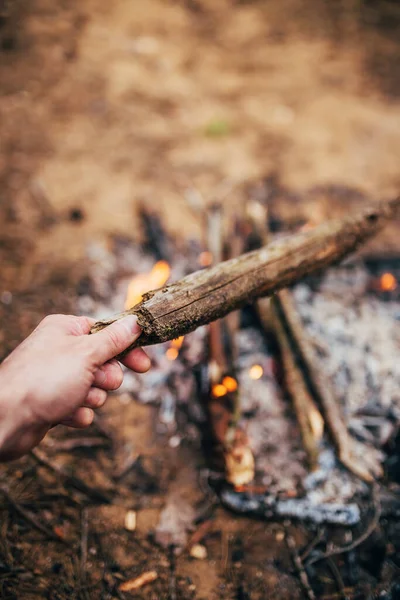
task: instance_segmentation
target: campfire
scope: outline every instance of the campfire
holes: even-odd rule
[[[351,361],[355,360],[360,338],[358,329],[373,331],[366,319],[372,318],[377,327],[391,330],[393,323],[392,306],[384,304],[397,287],[396,276],[387,270],[374,278],[363,265],[354,263],[332,271],[316,290],[304,284],[278,292],[271,301],[260,298],[252,308],[245,308],[254,323],[242,329],[240,314],[230,315],[190,334],[173,338],[172,332],[186,333],[224,311],[243,304],[241,288],[232,288],[229,278],[234,273],[243,279],[247,297],[271,293],[269,278],[269,255],[254,250],[270,238],[267,206],[256,200],[249,200],[241,221],[233,223],[231,238],[240,242],[229,245],[221,205],[214,204],[209,210],[205,235],[209,248],[198,250],[188,261],[204,267],[203,275],[191,276],[178,284],[162,288],[171,276],[171,265],[161,257],[147,273],[136,274],[129,283],[125,305],[141,316],[142,305],[154,314],[152,323],[145,323],[141,343],[164,342],[152,350],[155,369],[147,376],[136,379],[131,391],[139,398],[160,400],[163,424],[169,423],[171,432],[177,431],[173,422],[180,402],[187,402],[188,393],[199,401],[211,435],[212,459],[221,471],[221,477],[234,487],[220,494],[225,504],[237,509],[236,487],[242,492],[264,484],[271,498],[276,492],[277,509],[300,517],[305,506],[307,517],[334,523],[353,523],[360,518],[358,506],[350,502],[363,489],[362,482],[370,483],[382,473],[383,455],[381,449],[395,429],[390,417],[382,417],[386,434],[375,440],[361,415],[369,395],[358,379],[371,377],[365,352],[360,350],[356,372],[349,372]],[[298,265],[292,274],[312,272],[315,268],[346,253],[359,240],[368,235],[388,207],[362,213],[341,223],[319,227],[308,221],[298,236],[278,244],[271,254],[282,258],[282,274]],[[285,412],[286,395],[292,401],[300,436],[283,440],[288,432],[288,422]],[[388,358],[379,355],[385,349],[363,335],[361,339],[376,361],[387,362]],[[384,389],[395,389],[398,375],[395,365],[390,365]],[[164,233],[155,241],[157,258],[171,245]],[[343,344],[342,338],[353,348],[346,363],[335,356]],[[151,226],[154,215],[145,213],[148,231],[163,232],[159,222]],[[239,251],[252,250],[247,259],[236,262],[234,247]],[[328,329],[332,307],[336,309],[336,329]],[[223,267],[217,266],[208,271],[206,267],[224,258],[232,259]],[[225,286],[221,301],[218,290],[213,301],[212,285]],[[252,268],[258,269],[258,279],[253,282],[248,278]],[[305,457],[289,461],[282,474],[281,469],[290,456],[300,456],[304,451]],[[291,498],[290,509],[282,508],[285,494]],[[318,249],[332,239],[328,254]],[[207,318],[202,317],[204,298],[208,301]],[[166,325],[159,318],[168,307]],[[321,304],[317,310],[308,310],[313,303]],[[272,445],[273,451],[265,452],[265,443]],[[368,294],[368,289],[376,292],[375,301]],[[175,304],[178,316],[171,318]],[[344,377],[348,382],[347,391],[342,381]],[[191,298],[186,308],[184,297]],[[354,395],[347,398],[349,388]],[[224,285],[225,272],[229,277]],[[273,282],[279,282],[279,273]]]
[[[393,499],[397,483],[384,486],[382,478],[390,465],[388,453],[396,444],[400,410],[400,367],[397,359],[400,346],[398,285],[400,262],[388,256],[354,257],[343,265],[325,269],[372,231],[381,215],[374,209],[332,224],[307,223],[291,236],[272,236],[269,205],[250,197],[242,215],[233,219],[224,214],[222,204],[212,204],[207,213],[203,242],[183,246],[169,237],[156,213],[142,209],[141,216],[148,236],[144,246],[125,239],[115,239],[111,259],[93,261],[91,296],[83,295],[78,299],[83,314],[92,306],[92,316],[100,319],[93,332],[111,323],[120,307],[137,314],[145,331],[138,343],[146,345],[154,367],[144,376],[126,372],[118,409],[121,414],[133,401],[154,410],[153,435],[166,453],[173,452],[185,462],[191,447],[196,446],[204,461],[197,481],[190,485],[203,490],[206,508],[194,506],[179,496],[179,481],[166,496],[153,538],[172,557],[187,551],[193,560],[204,560],[208,552],[202,542],[211,533],[210,513],[218,503],[233,513],[260,519],[304,524],[312,533],[309,546],[299,553],[289,532],[284,534],[298,576],[308,598],[316,598],[319,573],[338,556],[337,572],[347,571],[339,558],[355,551],[376,531],[380,516],[398,514],[398,501]],[[150,474],[145,453],[136,449],[136,439],[123,443],[112,434],[101,416],[94,425],[95,435],[85,441],[89,449],[106,448],[113,460],[112,486],[107,489],[85,481],[46,456],[42,448],[32,452],[36,462],[92,502],[124,515],[123,529],[133,533],[137,526],[136,509],[132,509],[132,482],[140,481],[140,489],[151,490],[164,479],[161,471]],[[135,591],[146,585],[156,585],[161,567],[147,564],[139,574],[119,585],[119,592]],[[111,496],[123,485],[124,502],[129,498],[129,511],[113,504]],[[55,443],[59,452],[83,443],[76,440]],[[56,529],[52,539],[61,540],[64,531]],[[142,272],[133,272],[134,265],[140,265]],[[248,271],[258,274],[248,281]]]

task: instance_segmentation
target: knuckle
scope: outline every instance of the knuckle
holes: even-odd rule
[[[60,314],[52,314],[45,316],[42,320],[39,325],[41,327],[49,327],[60,326],[64,325],[68,322],[70,318],[68,315]]]
[[[100,405],[103,404],[107,396],[106,392],[100,389],[96,388],[92,388],[89,393],[88,397],[88,401],[91,407],[95,408]]]
[[[120,343],[118,332],[114,331],[111,327],[108,333],[108,342],[110,349],[113,353],[118,354]]]
[[[53,325],[58,319],[57,320],[58,315],[46,315],[42,320],[40,324],[41,325],[45,326],[49,325]]]

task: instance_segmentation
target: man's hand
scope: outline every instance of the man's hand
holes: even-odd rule
[[[46,317],[26,340],[19,345],[0,366],[0,460],[16,458],[27,452],[38,444],[52,426],[62,424],[78,428],[85,428],[91,424],[94,416],[93,410],[102,406],[107,399],[107,391],[117,389],[123,381],[123,371],[115,358],[138,338],[141,332],[135,316],[129,316],[116,322],[94,335],[87,335],[94,321],[86,317],[55,315]],[[124,365],[137,372],[146,372],[150,367],[150,360],[143,350],[137,348],[126,355],[122,361]]]

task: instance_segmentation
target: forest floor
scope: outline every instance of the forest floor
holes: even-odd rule
[[[5,356],[47,312],[74,311],[77,286],[86,273],[86,246],[94,241],[107,247],[112,234],[141,238],[136,211],[140,202],[158,209],[168,230],[176,236],[199,238],[202,225],[187,203],[187,189],[197,190],[210,202],[225,181],[233,186],[225,202],[231,211],[241,203],[249,188],[272,176],[300,199],[293,209],[312,222],[346,210],[349,201],[365,198],[385,198],[398,192],[400,180],[398,161],[400,146],[400,10],[396,2],[360,2],[314,3],[286,0],[280,2],[225,0],[151,0],[144,2],[85,0],[17,0],[0,4],[0,261],[2,273],[0,291],[0,358]],[[249,598],[302,598],[302,591],[295,576],[282,576],[280,561],[289,560],[276,526],[239,519],[220,511],[216,527],[223,537],[210,543],[209,560],[193,562],[187,555],[178,560],[177,572],[182,581],[182,598],[215,599],[239,598],[240,578],[247,582]],[[130,405],[117,427],[129,421],[140,444],[150,445],[152,407]],[[241,574],[233,576],[228,541],[243,537],[247,557]],[[140,554],[121,558],[120,564],[135,560],[165,561],[148,540],[134,550]],[[157,521],[161,500],[144,509],[138,532],[144,538]],[[143,598],[169,598],[167,574],[154,596],[151,587],[143,589]],[[117,420],[120,407],[114,398],[108,410]],[[190,489],[194,484],[190,469],[182,486]],[[175,451],[170,461],[186,461]],[[387,243],[392,250],[397,240],[394,234]],[[43,557],[36,568],[44,568],[47,556]]]

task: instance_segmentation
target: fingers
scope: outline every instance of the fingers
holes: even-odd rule
[[[92,409],[86,407],[82,407],[78,409],[67,418],[61,421],[60,423],[67,426],[80,429],[83,429],[89,426],[92,422],[94,417],[94,413]]]
[[[121,367],[117,361],[114,359],[102,365],[95,373],[93,385],[104,390],[115,390],[119,388],[123,381],[123,373]]]
[[[145,373],[150,369],[151,365],[151,361],[147,354],[140,348],[136,348],[127,354],[121,361],[124,365],[130,369],[139,373]]]
[[[65,333],[79,336],[88,334],[95,321],[95,320],[89,317],[58,314],[48,315],[41,321],[36,329],[46,329],[51,328],[64,331]]]
[[[90,426],[94,418],[94,410],[103,406],[107,398],[107,393],[105,390],[95,387],[91,387],[84,403],[84,406],[79,408],[66,418],[60,421],[60,424],[76,428],[82,429]]]
[[[129,315],[116,321],[102,330],[88,337],[88,341],[94,353],[94,358],[98,364],[103,364],[118,355],[131,345],[141,335],[141,330],[137,322],[137,317],[133,315]]]
[[[87,396],[84,402],[84,406],[88,408],[95,409],[99,408],[105,404],[107,397],[107,392],[104,390],[96,387],[92,387],[89,391]]]

